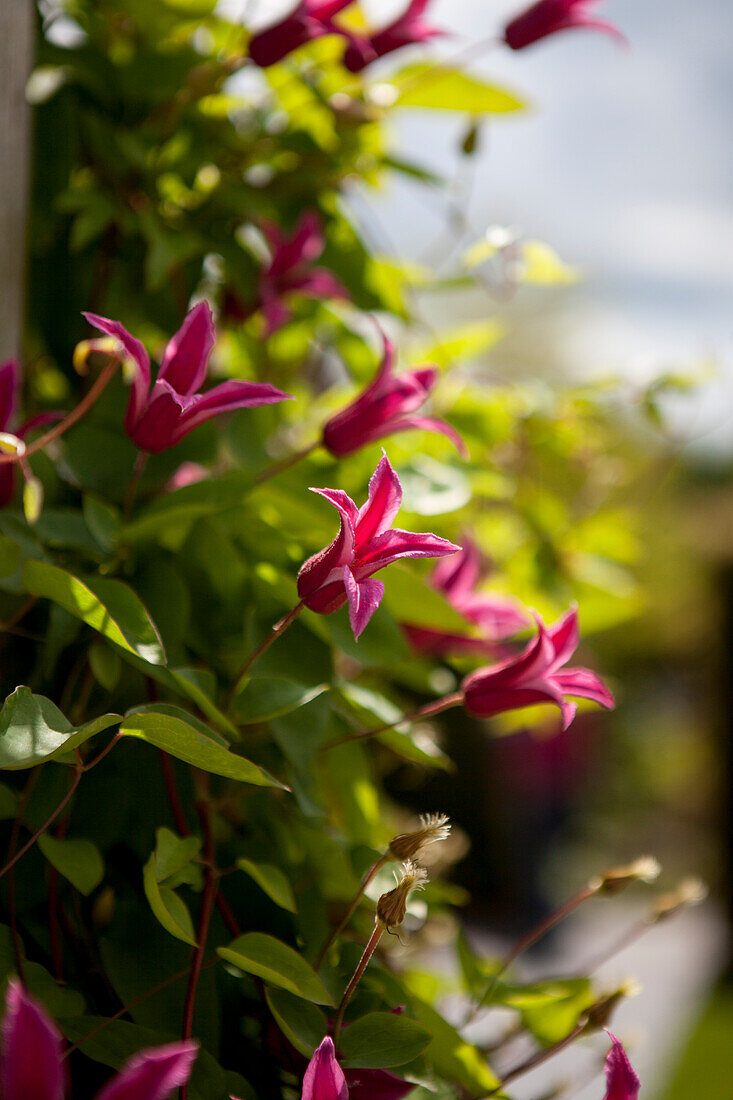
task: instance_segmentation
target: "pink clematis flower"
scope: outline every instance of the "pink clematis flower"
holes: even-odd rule
[[[0,1064],[0,1094],[4,1100],[63,1100],[66,1093],[63,1059],[63,1038],[40,1004],[29,996],[18,981],[10,981],[6,996],[6,1011],[3,1023]],[[97,1094],[97,1100],[165,1100],[174,1089],[188,1081],[198,1046],[195,1042],[178,1042],[140,1052],[129,1060],[120,1072]]]
[[[65,415],[61,412],[49,412],[40,414],[28,420],[16,428],[11,427],[17,410],[21,374],[20,365],[16,359],[9,359],[0,365],[0,432],[8,432],[21,439],[34,429],[60,419]],[[5,507],[10,503],[14,494],[15,482],[15,463],[5,463],[0,466],[0,508]]]
[[[496,643],[506,640],[521,631],[527,625],[528,616],[518,602],[510,597],[474,591],[483,571],[480,551],[473,541],[464,536],[462,552],[440,562],[433,571],[430,580],[432,586],[443,593],[455,609],[480,630],[480,638],[407,624],[403,627],[413,648],[422,653],[433,656],[491,651]]]
[[[369,36],[357,38],[353,37],[344,54],[344,65],[351,72],[358,73],[376,59],[405,46],[422,42],[430,38],[446,33],[431,25],[423,18],[430,0],[410,0],[406,10],[391,23]]]
[[[640,1081],[631,1064],[621,1043],[612,1033],[608,1032],[612,1042],[612,1046],[607,1056],[605,1066],[607,1089],[604,1100],[638,1100]]]
[[[192,430],[213,417],[238,409],[275,403],[290,397],[270,384],[233,380],[221,383],[205,393],[198,393],[205,380],[208,360],[216,338],[209,304],[202,301],[189,312],[179,330],[168,343],[158,375],[151,388],[150,360],[142,343],[128,332],[121,323],[90,313],[84,314],[89,323],[118,342],[121,356],[131,360],[136,368],[125,418],[125,429],[135,445],[142,451],[159,453],[176,445]]]
[[[297,292],[311,298],[323,299],[332,298],[349,299],[349,294],[333,273],[325,267],[313,266],[314,261],[322,254],[325,244],[321,220],[318,214],[308,210],[302,215],[290,236],[284,234],[280,227],[273,223],[264,223],[262,228],[271,250],[271,258],[260,274],[259,297],[266,324],[266,335],[270,336],[287,322],[291,313],[282,303],[287,295]]]
[[[507,24],[504,33],[504,41],[514,50],[522,49],[545,37],[566,29],[579,28],[587,28],[600,30],[625,43],[625,38],[612,23],[592,16],[589,11],[590,6],[598,0],[540,0]]]
[[[567,729],[575,716],[577,705],[566,701],[566,696],[587,698],[608,709],[615,707],[614,696],[593,671],[583,668],[563,668],[576,650],[579,640],[577,609],[573,608],[553,626],[547,628],[538,615],[538,634],[521,653],[498,664],[480,669],[465,678],[462,685],[465,706],[469,713],[479,717],[489,717],[510,710],[538,704],[553,703],[561,709],[563,729]]]
[[[457,449],[465,456],[467,452],[462,439],[451,425],[444,421],[413,414],[423,405],[438,380],[440,372],[436,366],[427,365],[416,370],[394,375],[394,346],[384,336],[384,355],[378,372],[373,380],[354,401],[327,422],[323,430],[322,443],[336,458],[349,455],[367,444],[394,433],[411,429],[420,429],[439,432],[448,437]]]
[[[360,636],[385,594],[383,582],[373,579],[373,574],[396,560],[414,557],[440,557],[455,553],[459,548],[447,540],[430,533],[418,534],[390,527],[401,505],[402,490],[399,480],[387,457],[383,455],[369,483],[368,500],[360,510],[343,490],[313,489],[338,509],[341,519],[340,531],[331,544],[304,563],[298,575],[298,593],[307,607],[321,614],[330,614],[348,602],[350,623],[356,639]]]
[[[349,1092],[344,1074],[336,1059],[334,1045],[332,1039],[326,1036],[311,1058],[305,1073],[303,1081],[302,1100],[349,1100]]]
[[[332,33],[345,34],[344,30],[333,24],[333,18],[353,1],[351,0],[301,0],[290,14],[277,23],[267,27],[253,36],[250,42],[249,53],[253,62],[261,68],[265,68],[280,61],[294,50],[310,41]]]

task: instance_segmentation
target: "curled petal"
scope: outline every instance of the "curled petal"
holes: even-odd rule
[[[607,1090],[604,1100],[637,1100],[641,1083],[629,1060],[621,1043],[612,1033],[608,1032],[612,1042],[612,1046],[606,1058],[605,1069],[607,1085]]]
[[[607,709],[615,709],[615,698],[597,674],[591,670],[584,668],[571,668],[553,674],[552,679],[564,694],[576,697],[587,698]]]
[[[449,596],[452,602],[457,602],[471,594],[481,575],[481,554],[476,544],[469,538],[463,535],[461,551],[439,563],[432,572],[430,580],[433,587]]]
[[[302,3],[289,17],[272,26],[266,28],[252,37],[249,46],[249,54],[253,62],[261,68],[266,68],[280,61],[290,53],[302,45],[326,33],[322,25],[315,19],[309,19],[305,13],[306,4]]]
[[[368,578],[357,581],[349,567],[344,565],[344,585],[349,605],[349,619],[355,639],[358,639],[378,607],[384,595],[384,584],[379,580],[372,578]]]
[[[4,1100],[63,1100],[64,1091],[62,1038],[55,1026],[38,1003],[28,995],[19,982],[12,980],[8,986],[6,997],[6,1011],[2,1028],[2,1058],[0,1070],[1,1094]]]
[[[288,280],[283,288],[284,292],[299,292],[311,298],[320,300],[333,299],[340,299],[349,300],[351,296],[342,283],[330,270],[324,267],[316,267],[300,276]]]
[[[309,264],[319,257],[325,246],[321,218],[313,211],[306,211],[299,220],[291,236],[280,241],[266,273],[272,278],[280,277],[301,264]]]
[[[188,1081],[198,1049],[197,1042],[184,1041],[142,1051],[131,1058],[116,1077],[98,1095],[97,1100],[166,1100],[172,1091]]]
[[[414,533],[399,529],[391,529],[373,538],[363,547],[357,546],[355,572],[358,577],[364,577],[399,559],[421,557],[440,557],[455,554],[461,548],[445,539],[430,533]]]
[[[188,399],[175,432],[174,442],[178,442],[192,430],[209,419],[225,413],[245,408],[253,408],[293,398],[268,383],[255,383],[247,381],[231,380],[215,386],[203,395],[195,394]]]
[[[386,455],[384,452],[369,483],[368,500],[360,510],[356,533],[356,544],[358,548],[389,529],[400,508],[402,499],[402,490],[399,480]]]
[[[349,1100],[348,1089],[344,1075],[336,1059],[333,1042],[330,1037],[325,1037],[308,1064],[303,1081],[302,1100]]]
[[[208,360],[215,341],[215,333],[211,310],[207,302],[201,300],[188,314],[179,330],[168,343],[158,378],[167,380],[175,391],[183,395],[190,395],[199,390],[205,380]]]
[[[131,335],[121,323],[86,311],[83,315],[91,325],[107,335],[113,337],[120,343],[125,356],[133,360],[137,368],[132,381],[131,391],[125,418],[125,429],[130,434],[146,403],[150,384],[150,362],[149,357],[141,341]]]
[[[353,546],[353,538],[359,518],[359,512],[358,508],[352,499],[342,490],[311,488],[312,491],[322,496],[338,510],[343,519],[349,526],[351,530],[352,540],[352,548]]]
[[[546,704],[556,705],[562,711],[566,707],[568,719],[572,721],[571,707],[567,708],[561,692],[549,682],[541,681],[521,685],[515,688],[494,688],[492,684],[483,680],[477,672],[464,679],[463,686],[465,708],[474,716],[487,718],[512,710],[535,705]],[[563,713],[563,724],[565,729],[569,723],[564,721],[567,714]]]
[[[547,633],[551,640],[555,653],[553,667],[559,668],[571,658],[579,644],[579,627],[577,606],[574,606],[559,620],[551,626],[546,628]]]
[[[512,637],[524,629],[528,623],[528,616],[519,603],[512,598],[493,594],[474,593],[458,601],[454,601],[454,606],[471,622],[478,626],[487,641],[501,641]]]
[[[437,432],[450,440],[463,458],[468,458],[468,450],[465,443],[460,435],[448,422],[435,418],[416,416],[411,416],[395,421],[391,426],[391,432],[397,432],[414,429]]]
[[[151,453],[159,453],[173,446],[176,441],[175,437],[185,408],[194,399],[180,396],[166,380],[158,380],[154,385],[147,403],[138,419],[129,432],[130,438],[139,449]]]

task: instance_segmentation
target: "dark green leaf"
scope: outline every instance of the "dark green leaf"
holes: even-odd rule
[[[241,970],[258,976],[268,983],[284,989],[316,1004],[333,1005],[332,999],[318,975],[304,958],[290,946],[264,933],[250,932],[237,938],[229,947],[217,950],[220,956]]]
[[[343,1030],[340,1044],[344,1067],[372,1069],[404,1065],[419,1056],[431,1042],[431,1032],[425,1027],[408,1017],[386,1012],[374,1012],[362,1017]]]
[[[281,716],[307,704],[329,688],[324,684],[308,687],[295,681],[278,677],[258,677],[250,680],[241,695],[237,696],[234,702],[234,713],[238,721],[243,724],[252,724]]]
[[[104,865],[100,852],[93,843],[85,839],[69,839],[57,840],[45,832],[38,839],[39,847],[48,861],[84,896],[88,896],[97,887],[104,877]]]
[[[269,897],[279,906],[293,913],[297,911],[292,889],[290,883],[280,868],[270,864],[255,862],[245,858],[239,858],[236,865],[252,878]]]
[[[300,1053],[309,1058],[327,1033],[328,1025],[326,1015],[315,1005],[282,989],[268,989],[266,991],[267,1003],[278,1025],[286,1037]]]

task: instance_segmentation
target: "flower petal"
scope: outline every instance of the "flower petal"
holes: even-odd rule
[[[605,1069],[607,1088],[604,1100],[637,1100],[641,1083],[629,1060],[621,1043],[612,1033],[607,1032],[612,1041],[612,1046],[606,1058]]]
[[[463,536],[461,551],[439,563],[432,572],[430,582],[433,587],[445,593],[454,604],[471,594],[481,575],[481,554],[476,544],[469,537]]]
[[[556,669],[566,664],[577,648],[579,643],[579,630],[577,606],[574,606],[558,621],[546,629],[553,646],[555,654],[552,667]]]
[[[292,398],[269,383],[255,383],[247,381],[231,380],[217,385],[204,394],[195,394],[188,398],[175,435],[176,443],[192,430],[213,417],[242,408],[252,408],[275,403]]]
[[[16,411],[18,392],[20,384],[20,363],[15,359],[7,359],[0,367],[0,431],[6,430],[12,421]]]
[[[336,508],[350,527],[353,539],[358,521],[359,515],[359,509],[353,500],[342,490],[336,490],[325,488],[311,488],[310,491],[317,493],[323,497]]]
[[[402,499],[402,490],[398,477],[384,452],[369,483],[368,500],[360,510],[356,531],[356,547],[362,546],[390,528],[399,510]]]
[[[440,557],[455,554],[460,548],[446,539],[431,533],[415,533],[393,528],[371,539],[364,545],[357,544],[354,571],[359,579],[368,576],[389,564],[403,558],[426,557]]]
[[[475,716],[486,718],[511,710],[541,704],[553,704],[562,710],[566,705],[562,695],[551,683],[539,680],[513,688],[494,688],[490,681],[484,680],[475,672],[463,681],[464,702],[466,709]],[[564,729],[570,723],[564,723]]]
[[[6,996],[6,1011],[2,1028],[2,1056],[0,1072],[0,1093],[4,1100],[63,1100],[64,1090],[62,1037],[41,1006],[29,996],[18,981],[10,980]]]
[[[551,679],[565,695],[589,699],[608,709],[615,709],[615,698],[611,692],[596,673],[589,669],[583,668],[571,668],[552,674]]]
[[[467,447],[459,433],[447,422],[436,418],[416,416],[410,416],[393,422],[390,428],[391,433],[414,429],[436,432],[443,435],[451,441],[463,458],[468,458],[469,454]]]
[[[86,311],[83,315],[89,323],[100,331],[118,340],[121,345],[125,355],[133,360],[137,368],[132,381],[131,391],[125,418],[125,430],[130,434],[147,400],[150,383],[150,360],[142,342],[131,335],[121,323]]]
[[[297,582],[299,596],[305,600],[308,607],[320,613],[329,613],[342,605],[346,598],[343,582],[343,567],[353,561],[355,520],[358,516],[358,511],[353,501],[342,490],[312,489],[325,498],[339,510],[341,522],[339,533],[329,546],[315,554],[304,563],[299,572]]]
[[[128,432],[134,444],[141,450],[151,453],[159,453],[175,445],[177,432],[184,409],[194,399],[179,395],[166,380],[158,380],[154,384],[148,400],[141,414]]]
[[[349,1095],[345,1077],[336,1059],[333,1042],[330,1037],[325,1037],[311,1059],[306,1070],[303,1081],[302,1100],[349,1100]]]
[[[168,343],[158,378],[167,380],[175,391],[183,395],[189,395],[198,391],[206,378],[208,360],[215,341],[215,333],[211,309],[206,301],[201,301],[188,313],[179,330]]]
[[[298,221],[291,235],[282,239],[267,269],[267,274],[271,279],[279,278],[300,264],[310,264],[321,255],[325,245],[321,218],[315,211],[309,210],[304,213]]]
[[[97,1096],[97,1100],[165,1100],[173,1090],[187,1082],[198,1051],[198,1044],[190,1041],[184,1041],[142,1051],[128,1060],[120,1072]]]
[[[369,578],[358,581],[347,564],[343,571],[344,584],[349,604],[349,620],[355,639],[358,639],[378,607],[384,595],[384,585],[381,581]]]

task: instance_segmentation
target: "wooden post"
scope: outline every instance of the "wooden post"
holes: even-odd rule
[[[0,0],[0,361],[20,353],[25,276],[26,222],[29,176],[30,132],[30,110],[25,97],[25,88],[31,69],[33,53],[34,12],[32,0]]]

